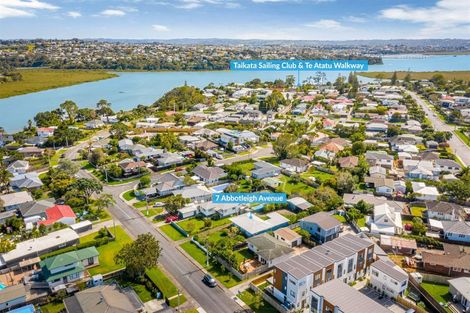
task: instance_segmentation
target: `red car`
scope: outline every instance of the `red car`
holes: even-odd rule
[[[165,223],[169,223],[174,222],[179,220],[179,217],[175,215],[176,216],[170,216],[166,217],[165,222]]]

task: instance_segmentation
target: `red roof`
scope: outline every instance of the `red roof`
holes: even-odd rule
[[[46,212],[47,219],[43,221],[41,221],[37,224],[51,225],[60,220],[63,218],[76,218],[76,216],[70,206],[66,205],[54,205],[54,206],[47,209],[46,208],[45,214]]]

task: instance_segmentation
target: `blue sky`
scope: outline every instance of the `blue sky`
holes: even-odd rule
[[[470,0],[293,0],[83,0],[0,0],[0,39],[23,38],[122,38],[147,39],[196,38],[270,39],[344,40],[351,39],[438,38],[470,38]]]

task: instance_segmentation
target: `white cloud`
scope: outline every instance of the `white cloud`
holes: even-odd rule
[[[430,7],[413,7],[402,5],[393,7],[380,11],[380,17],[386,19],[402,21],[413,23],[419,23],[424,25],[417,33],[417,37],[425,37],[429,38],[444,37],[454,37],[463,36],[467,38],[470,36],[470,6],[468,0],[440,0]]]
[[[68,13],[67,11],[67,16],[74,18],[77,18],[82,16],[82,14],[80,12],[76,11],[69,11]]]
[[[335,20],[331,19],[323,19],[310,23],[309,23],[304,26],[321,29],[338,30],[344,29],[347,27],[345,27],[339,22]]]
[[[300,3],[302,2],[307,3],[316,3],[314,4],[329,2],[333,2],[337,0],[334,0],[295,0],[252,0],[252,2],[257,3],[274,3],[283,2]]]
[[[364,23],[368,20],[364,17],[356,16],[349,16],[344,18],[345,20],[353,23]]]
[[[152,27],[155,31],[160,32],[168,32],[169,30],[170,29],[166,26],[157,24],[153,24],[155,25],[152,25]]]
[[[126,12],[122,11],[124,10],[112,9],[107,9],[103,11],[100,14],[104,16],[122,16],[126,15]]]
[[[202,7],[206,5],[215,5],[231,9],[240,7],[240,4],[238,2],[231,0],[179,0],[178,2],[174,3],[173,2],[173,6],[177,8],[191,10],[189,9],[194,9]],[[169,4],[166,2],[162,2],[164,3],[159,3],[165,5]]]
[[[0,0],[0,18],[17,17],[34,16],[36,10],[55,10],[60,7],[44,2],[36,0]]]

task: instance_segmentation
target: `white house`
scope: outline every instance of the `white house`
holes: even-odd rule
[[[380,234],[391,235],[400,234],[403,232],[401,214],[401,210],[392,207],[386,203],[382,203],[384,204],[374,205],[374,211],[373,220],[370,225],[371,227],[371,233],[376,234]]]
[[[465,310],[464,312],[470,312],[470,277],[461,277],[448,280],[449,286],[449,290],[454,300],[461,304]]]
[[[392,261],[379,259],[371,265],[370,282],[374,289],[376,289],[379,293],[383,293],[389,297],[396,298],[403,295],[408,285],[408,275],[399,266],[395,265]]]
[[[280,161],[280,167],[290,172],[297,173],[301,173],[305,172],[308,168],[308,162],[305,160],[297,158],[294,158],[290,159],[285,159]]]
[[[29,163],[28,161],[20,160],[16,160],[16,161],[10,164],[7,168],[7,169],[10,173],[14,175],[19,174],[24,174],[28,171],[29,167]]]
[[[416,199],[426,201],[433,201],[438,199],[440,195],[436,187],[432,186],[428,186],[423,182],[412,182],[412,187],[413,191],[415,194]]]

